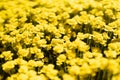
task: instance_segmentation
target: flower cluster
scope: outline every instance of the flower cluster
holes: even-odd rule
[[[120,5],[119,7],[120,0],[1,0],[0,3],[0,80],[119,80],[120,78]]]

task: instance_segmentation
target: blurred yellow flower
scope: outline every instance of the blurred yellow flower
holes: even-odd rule
[[[57,65],[61,65],[64,61],[65,62],[66,59],[66,55],[62,54],[60,54],[57,58]]]

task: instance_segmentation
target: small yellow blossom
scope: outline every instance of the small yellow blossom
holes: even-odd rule
[[[108,45],[108,49],[111,50],[116,50],[114,51],[119,52],[120,48],[120,43],[118,42],[114,42],[116,43],[111,43]]]
[[[29,62],[27,64],[28,67],[32,68],[37,66],[36,62],[33,60],[29,60]]]
[[[1,0],[0,3],[0,68],[0,80],[4,79],[9,80],[93,80],[97,79],[120,80],[120,56],[119,58],[120,52],[120,5],[119,7],[120,0]]]
[[[87,44],[80,40],[77,39],[72,43],[77,45],[74,46],[77,46],[78,50],[81,51],[85,52],[85,51],[89,50],[89,46]]]
[[[34,47],[30,47],[30,52],[31,54],[40,53],[42,51],[36,46]]]
[[[5,60],[12,60],[13,53],[10,52],[12,51],[4,51],[6,52],[2,52],[2,54],[0,56],[3,58],[5,58]]]
[[[17,80],[27,80],[28,79],[28,75],[24,74],[19,74],[17,78]]]
[[[29,71],[25,74],[30,78],[33,77],[37,75],[37,72],[33,70],[27,70]]]
[[[108,59],[104,58],[99,58],[100,66],[101,64],[100,69],[102,70],[106,69],[108,65]]]
[[[57,53],[60,53],[64,51],[64,46],[62,45],[58,45],[54,46],[53,50]]]
[[[120,78],[120,74],[114,76],[113,75],[112,80],[119,80]]]
[[[29,80],[42,80],[41,77],[36,75],[37,76],[30,77]]]
[[[63,44],[65,42],[61,39],[52,39],[51,44],[52,46],[56,46],[58,44]]]
[[[20,66],[19,70],[18,71],[19,73],[23,73],[23,74],[28,72],[28,67],[26,66]]]
[[[113,73],[111,74],[118,74],[119,72],[119,67],[120,69],[119,64],[118,62],[117,64],[117,61],[113,59],[110,59],[108,63],[108,65],[107,69],[111,72]]]
[[[38,75],[40,76],[41,80],[48,80],[48,78],[43,74]]]
[[[68,59],[72,59],[76,57],[76,54],[74,50],[66,50],[66,52]]]
[[[83,55],[84,58],[92,58],[93,56],[94,55],[90,52],[85,52]]]
[[[46,47],[46,40],[44,39],[42,39],[38,41],[37,42],[38,47]]]
[[[63,80],[67,80],[65,79],[71,80],[75,80],[75,77],[68,74],[64,74],[63,76]]]
[[[50,79],[54,79],[58,72],[58,71],[54,69],[54,65],[50,64],[46,66],[44,65],[41,71],[42,72],[46,74]]]
[[[14,60],[16,63],[16,64],[20,65],[20,66],[28,64],[27,63],[27,61],[22,59],[23,58],[18,58]]]
[[[67,60],[66,63],[72,66],[76,65],[77,63],[77,59],[73,58],[74,59]]]
[[[36,54],[36,58],[40,59],[38,58],[44,58],[44,53],[42,52],[36,52],[38,53],[34,53]]]
[[[115,51],[109,50],[104,52],[106,56],[106,57],[111,58],[116,58],[117,56],[117,52]]]
[[[77,23],[75,19],[68,19],[66,22],[67,24],[72,25],[77,25]]]
[[[2,65],[2,69],[7,72],[8,72],[15,67],[16,64],[15,61],[8,61]]]
[[[66,58],[67,57],[63,54],[60,54],[57,58],[57,65],[61,65],[64,61],[65,63]]]
[[[100,67],[100,63],[99,60],[95,59],[89,59],[89,63],[91,68],[96,69]]]
[[[71,75],[75,75],[73,74],[78,75],[79,75],[80,71],[80,67],[76,65],[69,67],[68,70]]]
[[[82,33],[78,33],[77,38],[81,40],[85,39],[87,37]]]
[[[18,55],[22,57],[24,57],[28,56],[29,52],[29,49],[19,49],[18,51]]]
[[[93,33],[93,39],[96,43],[100,43],[104,45],[105,45],[106,42],[103,37],[102,34],[99,33],[95,31]]]
[[[36,61],[36,65],[39,67],[43,66],[45,64],[41,61]]]

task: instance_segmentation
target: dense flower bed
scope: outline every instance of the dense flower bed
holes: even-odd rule
[[[0,0],[0,80],[120,80],[120,4],[120,0]]]

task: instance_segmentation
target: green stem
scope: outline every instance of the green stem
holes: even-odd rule
[[[104,71],[103,72],[102,80],[106,80],[107,78],[107,71],[106,70]]]
[[[110,73],[107,74],[107,79],[110,80],[112,79],[112,74]]]

